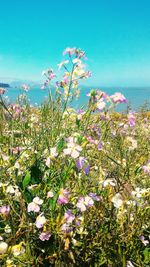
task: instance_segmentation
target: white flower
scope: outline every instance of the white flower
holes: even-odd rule
[[[17,267],[17,265],[12,263],[14,262],[13,261],[9,259],[7,259],[6,262],[7,265],[5,266],[10,267]]]
[[[123,204],[123,201],[122,201],[120,193],[117,193],[112,199],[112,201],[114,205],[116,208],[120,208]]]
[[[36,223],[35,223],[37,228],[42,228],[45,223],[46,223],[46,220],[45,215],[44,217],[41,213],[36,219]]]
[[[55,157],[53,158],[57,157],[58,153],[56,150],[56,147],[54,147],[50,149],[50,153],[51,157]]]
[[[12,231],[10,226],[7,224],[4,229],[5,233],[8,234],[12,232],[10,231]]]
[[[75,159],[79,157],[80,153],[81,150],[82,152],[82,150],[81,146],[77,145],[74,141],[74,138],[72,137],[70,137],[67,144],[67,148],[63,150],[63,151],[65,155],[69,155],[73,158]]]
[[[142,189],[138,187],[136,188],[135,189],[135,190],[131,192],[132,195],[137,198],[141,198],[141,197],[145,196],[145,193],[146,195],[149,191],[150,193],[150,188],[144,189]]]
[[[46,160],[46,163],[45,163],[47,167],[50,167],[51,160],[49,156]]]
[[[125,267],[134,267],[134,266],[131,261],[127,261],[127,266]]]
[[[61,62],[58,64],[58,69],[62,69],[60,68],[62,67],[69,63],[69,60],[65,60]]]
[[[7,186],[6,192],[12,194],[16,193],[15,192],[14,187],[12,185],[8,185],[10,186]]]
[[[137,141],[131,137],[128,136],[126,139],[126,140],[128,144],[129,151],[131,151],[137,148]]]
[[[42,205],[43,203],[43,199],[38,198],[40,197],[35,197],[34,199],[33,197],[33,202],[38,205]]]
[[[80,64],[83,62],[78,58],[76,58],[71,61],[75,64],[77,63]]]
[[[8,248],[8,244],[5,242],[1,241],[0,244],[0,254],[5,254],[6,253]]]
[[[17,161],[14,166],[17,170],[18,169],[20,168],[20,165]]]
[[[108,185],[115,186],[116,185],[114,180],[112,179],[108,179],[104,180],[102,184],[103,184],[104,187],[110,186]]]
[[[22,255],[24,252],[25,254],[25,249],[23,245],[22,246],[22,242],[17,245],[14,245],[11,250],[14,256],[17,256],[15,257]]]

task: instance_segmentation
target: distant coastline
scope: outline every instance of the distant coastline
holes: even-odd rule
[[[0,82],[0,87],[5,88],[9,88],[11,86],[7,83],[4,83]]]
[[[120,105],[118,109],[125,110],[128,104],[131,108],[131,109],[136,110],[143,106],[147,107],[146,106],[145,104],[147,103],[147,105],[150,109],[150,87],[119,87],[103,87],[101,86],[97,87],[93,86],[88,87],[84,86],[80,88],[80,97],[72,102],[71,106],[76,109],[81,108],[81,107],[86,105],[89,99],[87,95],[90,91],[92,89],[99,89],[105,92],[109,95],[111,95],[115,93],[116,92],[120,92],[125,96],[128,101],[127,105],[125,104]],[[29,91],[27,94],[31,104],[34,105],[36,104],[39,105],[48,97],[48,89],[40,90],[40,86],[35,85],[37,86],[31,86]],[[11,84],[11,88],[7,90],[6,94],[5,95],[9,97],[10,102],[15,102],[17,98],[23,91],[21,90],[21,86],[13,87]],[[54,87],[51,90],[53,95],[55,91]]]

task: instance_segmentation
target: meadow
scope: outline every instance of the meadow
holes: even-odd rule
[[[86,57],[84,51],[74,48],[67,48],[64,52],[65,60],[60,63],[58,67],[63,70],[62,77],[59,82],[55,73],[50,69],[43,72],[45,79],[42,89],[49,87],[49,99],[36,108],[28,103],[25,92],[30,90],[27,84],[22,85],[23,94],[21,94],[15,104],[8,104],[5,100],[5,89],[0,89],[1,106],[0,111],[0,235],[0,266],[13,267],[23,266],[27,267],[34,266],[57,266],[134,267],[150,267],[150,250],[149,246],[150,238],[150,153],[150,113],[144,111],[134,112],[130,110],[124,113],[117,113],[115,110],[117,106],[127,102],[125,96],[118,92],[110,96],[100,90],[91,90],[87,107],[76,110],[69,107],[73,99],[79,95],[79,82],[88,78],[91,74],[86,68]],[[55,97],[51,95],[51,90],[55,90]]]

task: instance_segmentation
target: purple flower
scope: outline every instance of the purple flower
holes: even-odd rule
[[[82,170],[84,167],[84,173],[87,174],[89,173],[90,169],[90,165],[85,166],[86,162],[87,162],[85,158],[83,157],[79,157],[79,158],[76,163],[76,168],[77,166],[78,170]]]
[[[68,233],[72,232],[73,230],[72,226],[71,228],[69,224],[65,223],[64,223],[61,228],[62,231]]]
[[[67,210],[64,215],[65,218],[67,223],[72,223],[75,218],[75,217],[72,212],[71,210]]]
[[[82,169],[84,165],[86,160],[85,159],[84,157],[79,157],[79,158],[76,163],[76,168],[77,166],[78,170],[81,170]]]
[[[102,198],[95,193],[90,193],[89,195],[92,199],[96,201],[100,201],[101,199]]]
[[[57,202],[59,205],[66,204],[69,202],[67,197],[63,195],[59,195]]]
[[[94,132],[94,133],[98,134],[97,135],[99,139],[101,135],[101,131],[100,128],[97,127],[97,125],[94,125],[92,129]]]
[[[128,115],[128,124],[131,126],[129,127],[134,127],[136,123],[136,118],[133,112],[130,112]]]
[[[102,150],[102,143],[101,141],[98,145],[98,149],[99,151]]]
[[[84,172],[86,175],[89,174],[90,169],[90,165],[88,165],[84,168]]]
[[[40,240],[43,241],[47,240],[48,241],[49,240],[51,236],[50,232],[42,232],[39,236]]]
[[[87,207],[90,207],[94,205],[94,201],[93,200],[90,196],[85,196],[84,201],[84,202]]]

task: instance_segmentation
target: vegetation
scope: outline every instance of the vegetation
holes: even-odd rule
[[[150,163],[149,159],[150,151],[150,126],[148,113],[143,112],[135,113],[130,111],[126,114],[115,113],[116,106],[127,100],[120,92],[110,96],[99,90],[90,90],[88,107],[77,111],[69,108],[69,103],[79,94],[78,82],[89,77],[91,73],[85,70],[84,60],[86,60],[85,54],[82,50],[74,48],[67,48],[64,53],[69,59],[60,63],[58,68],[63,68],[64,72],[61,80],[55,83],[55,98],[49,92],[49,100],[38,107],[33,107],[28,104],[25,94],[21,94],[16,104],[6,104],[3,95],[6,91],[1,88],[0,133],[0,148],[1,152],[0,161],[1,168],[0,185],[0,265],[10,267],[17,266],[80,266],[125,267],[150,267],[150,251],[149,244],[150,230],[149,225],[150,213],[149,208],[150,184],[149,180],[150,172]],[[43,73],[47,77],[42,89],[52,84],[52,80],[57,78],[51,68]],[[25,92],[29,89],[27,85],[22,85]]]

